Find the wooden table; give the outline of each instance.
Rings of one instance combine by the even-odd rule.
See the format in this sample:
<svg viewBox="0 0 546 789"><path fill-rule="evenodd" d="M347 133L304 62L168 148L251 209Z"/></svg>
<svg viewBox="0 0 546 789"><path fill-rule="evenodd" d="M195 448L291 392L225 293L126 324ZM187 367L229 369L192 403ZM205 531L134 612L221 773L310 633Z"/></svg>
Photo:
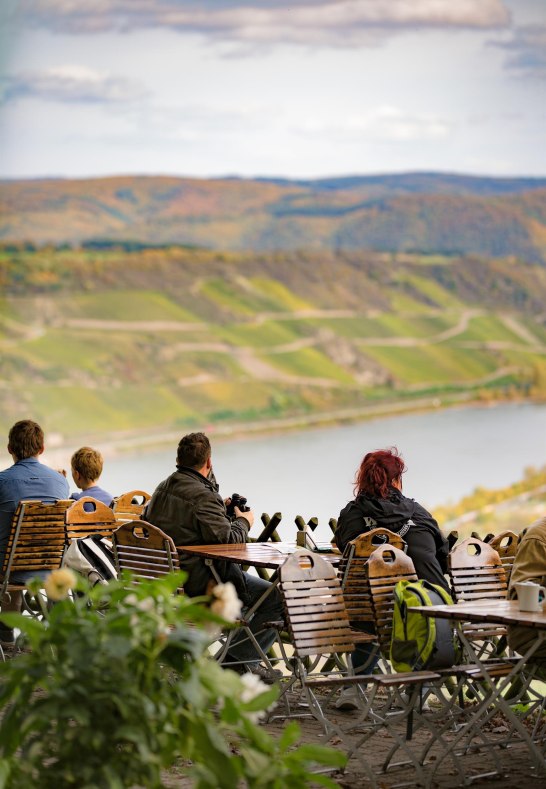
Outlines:
<svg viewBox="0 0 546 789"><path fill-rule="evenodd" d="M483 600L464 602L452 605L418 606L409 608L413 611L417 611L428 617L450 619L457 628L468 659L483 673L484 681L483 688L488 690L482 701L476 704L473 713L454 738L450 750L454 750L463 741L468 732L482 726L493 717L496 711L500 711L508 721L511 727L510 734L516 733L527 748L537 770L541 773L546 772L546 761L544 747L544 731L530 733L523 724L518 711L505 700L503 693L510 688L517 677L531 679L533 674L532 658L537 649L546 641L546 610L535 613L520 611L517 600ZM509 626L527 626L535 630L537 636L523 655L517 657L510 672L500 680L495 680L488 669L487 660L479 654L478 647L465 636L464 623L483 623L483 622ZM543 706L544 700L537 696L535 703L537 710Z"/></svg>
<svg viewBox="0 0 546 789"><path fill-rule="evenodd" d="M218 544L193 546L177 546L177 550L181 554L185 553L199 556L206 560L208 564L212 564L213 560L227 561L260 568L276 569L281 566L289 555L298 549L295 543L252 542L248 543ZM316 552L320 557L336 565L341 561L341 554L333 552Z"/></svg>
<svg viewBox="0 0 546 789"><path fill-rule="evenodd" d="M193 546L176 546L179 554L193 555L201 557L209 568L217 583L222 581L214 565L215 561L231 562L256 568L268 568L276 571L286 560L289 555L295 552L298 548L295 543L251 542L249 543L217 544ZM250 622L258 609L278 584L278 573L275 572L270 579L270 585L249 609L244 610L243 616L246 623ZM317 553L321 557L334 564L339 563L342 554L333 552L326 553ZM230 642L226 642L223 650L216 657L221 660L227 651ZM261 657L265 665L271 665L266 655L262 652Z"/></svg>

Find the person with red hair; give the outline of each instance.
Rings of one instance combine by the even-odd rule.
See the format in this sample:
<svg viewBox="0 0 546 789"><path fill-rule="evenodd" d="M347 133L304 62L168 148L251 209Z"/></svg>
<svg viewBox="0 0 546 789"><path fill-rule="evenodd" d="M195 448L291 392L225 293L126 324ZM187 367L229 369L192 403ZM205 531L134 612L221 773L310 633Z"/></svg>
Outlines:
<svg viewBox="0 0 546 789"><path fill-rule="evenodd" d="M355 499L347 504L340 513L335 534L335 542L342 552L348 542L363 533L377 527L384 527L399 534L407 544L407 553L413 561L418 578L440 585L449 592L449 585L444 574L447 570L448 543L442 534L436 521L425 508L402 493L402 476L406 469L404 461L396 447L366 453L357 471L354 490Z"/></svg>
<svg viewBox="0 0 546 789"><path fill-rule="evenodd" d="M439 585L449 592L449 585L444 574L447 570L448 543L441 533L437 522L425 508L402 493L402 476L406 469L404 462L396 447L366 453L356 473L354 492L356 497L344 507L339 515L334 541L342 553L349 542L361 534L377 527L383 527L399 534L407 543L407 553L412 560L418 577ZM352 656L352 662L355 673L372 673L379 659L379 644L371 644L357 644ZM343 690L336 702L336 707L341 710L352 710L358 707L354 687L349 686ZM370 634L376 633L372 623L353 623L354 627Z"/></svg>

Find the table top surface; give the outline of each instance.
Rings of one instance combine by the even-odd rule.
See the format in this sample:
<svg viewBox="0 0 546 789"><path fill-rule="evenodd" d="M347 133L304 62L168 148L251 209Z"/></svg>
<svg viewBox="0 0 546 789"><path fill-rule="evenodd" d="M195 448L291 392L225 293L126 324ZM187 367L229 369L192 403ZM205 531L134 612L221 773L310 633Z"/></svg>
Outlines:
<svg viewBox="0 0 546 789"><path fill-rule="evenodd" d="M543 607L539 612L527 612L519 610L518 600L490 599L482 599L475 601L468 601L460 602L454 605L416 606L409 607L410 611L418 611L427 616L450 619L468 622L486 622L513 626L518 625L531 627L542 630L546 630L546 611Z"/></svg>
<svg viewBox="0 0 546 789"><path fill-rule="evenodd" d="M218 544L193 546L176 546L179 553L195 554L203 558L223 560L257 567L276 568L282 565L288 556L300 548L294 543L282 542L252 542L248 543ZM314 554L319 555L327 561L336 565L341 559L341 554L332 551L328 552L319 551Z"/></svg>

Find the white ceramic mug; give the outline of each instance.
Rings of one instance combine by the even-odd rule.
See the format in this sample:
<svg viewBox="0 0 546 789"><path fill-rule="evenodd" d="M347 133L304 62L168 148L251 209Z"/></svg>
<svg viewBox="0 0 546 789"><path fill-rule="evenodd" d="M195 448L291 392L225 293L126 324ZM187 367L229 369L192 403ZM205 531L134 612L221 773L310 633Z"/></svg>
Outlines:
<svg viewBox="0 0 546 789"><path fill-rule="evenodd" d="M515 585L520 610L530 612L538 612L542 610L542 604L546 597L546 589L535 583L529 581L517 583Z"/></svg>

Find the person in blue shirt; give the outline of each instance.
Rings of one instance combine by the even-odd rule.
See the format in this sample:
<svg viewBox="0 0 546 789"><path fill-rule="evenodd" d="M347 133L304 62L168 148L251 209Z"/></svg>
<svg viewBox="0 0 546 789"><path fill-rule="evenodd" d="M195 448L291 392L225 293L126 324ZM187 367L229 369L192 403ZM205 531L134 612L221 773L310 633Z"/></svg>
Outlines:
<svg viewBox="0 0 546 789"><path fill-rule="evenodd" d="M67 499L69 494L68 482L63 474L50 468L39 461L39 456L44 452L44 433L39 425L31 420L23 420L14 424L9 433L7 449L14 462L12 466L0 473L0 568L2 567L7 545L12 527L13 515L20 501L24 499L36 499L51 503L59 499ZM1 607L4 612L20 610L22 598L20 591L3 597ZM14 643L13 631L0 623L0 643L4 646ZM13 577L18 581L27 581L27 577Z"/></svg>
<svg viewBox="0 0 546 789"><path fill-rule="evenodd" d="M71 469L74 482L80 491L71 494L70 498L76 500L85 496L89 496L111 507L113 498L112 494L106 491L97 484L102 473L103 467L103 458L100 452L90 447L82 447L73 454L71 461Z"/></svg>

